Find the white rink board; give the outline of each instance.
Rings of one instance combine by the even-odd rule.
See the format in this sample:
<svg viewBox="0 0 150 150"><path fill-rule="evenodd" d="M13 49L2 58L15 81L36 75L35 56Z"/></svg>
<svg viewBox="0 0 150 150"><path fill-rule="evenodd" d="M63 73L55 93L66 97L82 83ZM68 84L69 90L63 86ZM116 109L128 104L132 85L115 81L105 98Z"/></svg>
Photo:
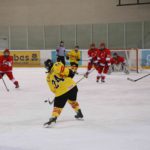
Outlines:
<svg viewBox="0 0 150 150"><path fill-rule="evenodd" d="M136 57L136 51L133 49L130 50L128 61L127 59L129 65L132 67L136 67L137 60L136 59L137 55ZM52 52L56 51L54 50L40 50L41 56L41 65L43 65L45 59L46 60L47 58L51 58L52 60ZM88 51L87 49L84 49L80 50L82 55L81 54L82 58L81 56L82 63L82 66L87 66L88 62ZM145 49L141 50L143 49L139 49L138 52L138 63L139 67L142 66L142 61L143 57L142 59L142 54L144 50ZM126 51L128 50L123 50ZM150 51L150 50L146 50L149 51ZM123 51L122 49L121 51ZM117 53L117 50L116 51Z"/></svg>
<svg viewBox="0 0 150 150"><path fill-rule="evenodd" d="M1 80L0 81L0 150L150 150L150 83L150 76L138 82L134 83L127 81L127 76L123 74L113 74L107 78L106 84L97 84L95 81L96 72L92 73L89 79L83 80L78 86L79 88L78 99L85 117L84 121L78 121L74 119L74 112L67 103L66 106L55 127L51 129L46 129L42 127L42 124L49 120L52 107L42 102L49 97L53 99L54 95L49 90L45 80L45 69L41 68L16 68L14 71L15 76L20 82L20 89L16 90L10 81L6 77L4 78L11 92L7 93ZM143 73L140 74L132 73L128 77L136 78L143 75ZM75 81L79 80L82 76L75 76ZM79 72L82 73L86 71L80 68Z"/></svg>

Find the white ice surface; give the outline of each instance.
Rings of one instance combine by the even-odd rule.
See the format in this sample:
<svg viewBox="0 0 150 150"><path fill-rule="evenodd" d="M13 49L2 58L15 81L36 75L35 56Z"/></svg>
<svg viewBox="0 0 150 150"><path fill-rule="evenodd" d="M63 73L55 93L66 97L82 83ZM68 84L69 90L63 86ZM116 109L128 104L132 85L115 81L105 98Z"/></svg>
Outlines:
<svg viewBox="0 0 150 150"><path fill-rule="evenodd" d="M6 91L2 82L0 79L0 150L150 150L150 76L138 82L134 83L127 80L127 76L119 73L108 76L106 84L97 84L95 81L96 72L92 73L89 79L85 79L78 85L79 89L78 98L81 107L85 117L85 121L78 121L74 119L74 112L68 104L67 104L54 128L47 129L42 126L49 118L53 107L43 102L49 97L53 99L54 95L49 90L45 78L46 74L44 69L34 68L14 69L16 78L20 81L20 89L15 89L12 83L5 77L5 80L10 89L10 93ZM129 75L129 77L136 78L145 74L134 74ZM83 76L75 76L76 81ZM86 71L80 68L79 72L84 72Z"/></svg>

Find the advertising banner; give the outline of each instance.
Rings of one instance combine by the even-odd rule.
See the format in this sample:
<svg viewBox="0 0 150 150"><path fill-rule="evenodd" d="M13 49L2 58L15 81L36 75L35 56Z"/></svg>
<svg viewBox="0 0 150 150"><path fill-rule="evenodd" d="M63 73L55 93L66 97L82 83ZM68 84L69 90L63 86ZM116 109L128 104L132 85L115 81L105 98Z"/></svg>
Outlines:
<svg viewBox="0 0 150 150"><path fill-rule="evenodd" d="M142 49L141 57L142 61L141 59L142 67L146 68L150 68L150 49L144 49L143 51Z"/></svg>
<svg viewBox="0 0 150 150"><path fill-rule="evenodd" d="M29 50L23 50L21 51L17 50L12 50L14 51L10 51L10 55L13 56L14 62L14 66L21 67L33 67L40 66L40 52L39 50L35 51ZM2 53L2 51L0 51L0 56Z"/></svg>

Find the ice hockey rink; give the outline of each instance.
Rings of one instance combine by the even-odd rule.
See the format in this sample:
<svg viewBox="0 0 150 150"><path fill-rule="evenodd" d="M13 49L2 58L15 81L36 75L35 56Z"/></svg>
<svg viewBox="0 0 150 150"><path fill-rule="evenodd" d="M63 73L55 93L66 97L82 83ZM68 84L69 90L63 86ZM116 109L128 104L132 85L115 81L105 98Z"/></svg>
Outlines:
<svg viewBox="0 0 150 150"><path fill-rule="evenodd" d="M134 83L127 80L127 77L137 78L147 73L145 72L139 74L133 73L129 75L125 75L121 73L115 73L107 77L107 82L103 84L95 82L96 72L93 72L88 79L82 80L78 85L79 90L78 99L85 117L84 116L84 121L80 121L73 118L75 114L68 104L66 106L56 124L53 128L43 128L43 123L47 122L50 116L53 107L44 103L44 100L48 98L53 99L54 95L50 92L45 79L46 76L44 68L18 68L13 70L16 77L20 82L20 89L15 89L13 85L6 77L4 78L11 92L6 91L1 79L0 82L0 150L150 150L150 76L144 79ZM83 76L77 75L74 79L77 81ZM79 69L80 74L81 73L85 72L85 69Z"/></svg>

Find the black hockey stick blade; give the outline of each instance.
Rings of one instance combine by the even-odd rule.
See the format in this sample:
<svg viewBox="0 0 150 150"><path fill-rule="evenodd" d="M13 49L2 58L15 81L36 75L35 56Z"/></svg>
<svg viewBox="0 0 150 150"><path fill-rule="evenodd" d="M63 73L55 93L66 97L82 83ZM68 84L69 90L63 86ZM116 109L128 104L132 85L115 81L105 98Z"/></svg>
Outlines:
<svg viewBox="0 0 150 150"><path fill-rule="evenodd" d="M140 80L148 76L150 76L150 74L146 74L148 75L145 75L139 78L134 80L135 79L127 78L127 79L133 82L139 81Z"/></svg>
<svg viewBox="0 0 150 150"><path fill-rule="evenodd" d="M138 80L130 79L132 78L128 78L126 79L132 82L136 82Z"/></svg>
<svg viewBox="0 0 150 150"><path fill-rule="evenodd" d="M55 102L53 101L55 100L51 101L49 99L44 101L45 103L49 103L49 105L51 105Z"/></svg>

